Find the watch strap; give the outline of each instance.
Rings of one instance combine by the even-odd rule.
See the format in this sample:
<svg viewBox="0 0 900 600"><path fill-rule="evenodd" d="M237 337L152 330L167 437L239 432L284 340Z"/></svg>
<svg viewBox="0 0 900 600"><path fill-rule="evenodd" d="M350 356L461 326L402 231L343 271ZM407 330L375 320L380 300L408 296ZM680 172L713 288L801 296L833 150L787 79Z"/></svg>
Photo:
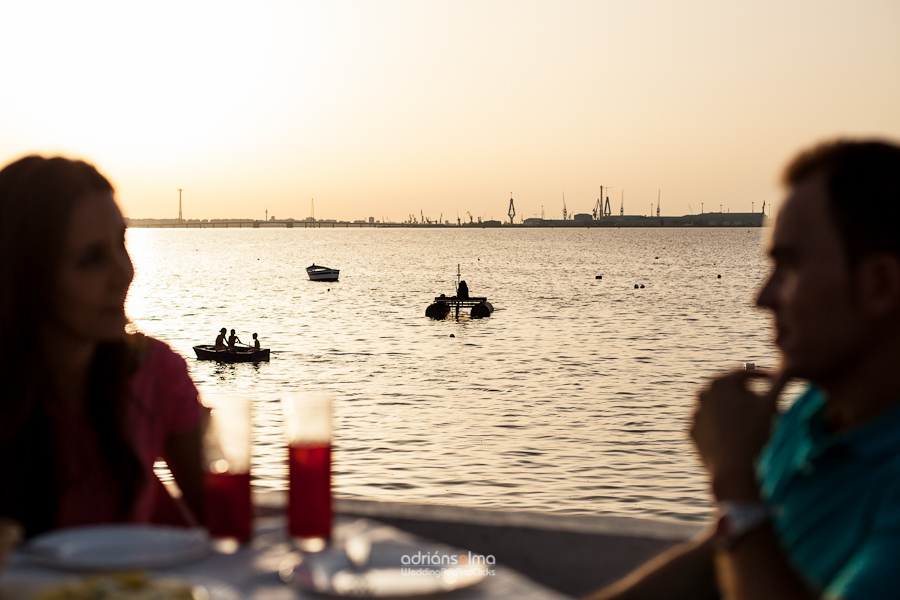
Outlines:
<svg viewBox="0 0 900 600"><path fill-rule="evenodd" d="M747 534L764 524L769 519L769 510L765 503L758 501L723 501L718 503L719 519L712 540L716 549L725 550L732 547Z"/></svg>

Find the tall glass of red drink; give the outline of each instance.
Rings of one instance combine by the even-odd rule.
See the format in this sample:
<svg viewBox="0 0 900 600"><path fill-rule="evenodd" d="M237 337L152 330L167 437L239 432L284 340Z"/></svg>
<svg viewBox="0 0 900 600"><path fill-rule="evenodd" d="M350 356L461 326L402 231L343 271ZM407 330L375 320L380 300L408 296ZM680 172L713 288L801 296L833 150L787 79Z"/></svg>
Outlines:
<svg viewBox="0 0 900 600"><path fill-rule="evenodd" d="M222 550L236 549L239 543L249 541L252 536L252 511L250 477L251 439L251 402L248 397L236 395L218 395L210 399L205 397L203 401L212 407L204 445L207 468L206 477L206 518L208 531Z"/></svg>
<svg viewBox="0 0 900 600"><path fill-rule="evenodd" d="M316 551L323 549L331 537L332 523L331 471L332 405L330 397L319 394L291 394L282 398L288 447L289 473L288 517L288 531L301 550Z"/></svg>

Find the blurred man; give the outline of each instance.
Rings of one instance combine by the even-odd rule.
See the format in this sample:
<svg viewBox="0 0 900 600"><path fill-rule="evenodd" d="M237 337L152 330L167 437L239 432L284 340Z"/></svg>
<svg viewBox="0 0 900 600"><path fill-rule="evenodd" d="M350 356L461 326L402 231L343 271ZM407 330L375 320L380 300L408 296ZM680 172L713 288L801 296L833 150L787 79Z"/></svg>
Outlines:
<svg viewBox="0 0 900 600"><path fill-rule="evenodd" d="M591 599L662 598L796 599L839 598L850 600L900 597L897 575L900 553L900 147L888 143L840 141L815 147L795 158L784 174L790 192L778 215L768 251L775 265L756 302L772 312L782 361L776 376L746 370L715 379L700 395L691 433L709 475L720 518L715 529L655 559L613 586L592 595ZM784 383L794 377L811 382L807 390L786 413L777 414L776 401ZM771 391L763 395L749 391L748 379L768 377Z"/></svg>

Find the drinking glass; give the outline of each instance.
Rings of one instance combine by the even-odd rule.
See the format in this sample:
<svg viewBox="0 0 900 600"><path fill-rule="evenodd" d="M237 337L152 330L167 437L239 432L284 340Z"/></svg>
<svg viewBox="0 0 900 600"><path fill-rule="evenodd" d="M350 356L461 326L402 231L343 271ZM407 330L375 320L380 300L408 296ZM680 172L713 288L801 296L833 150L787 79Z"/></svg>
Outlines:
<svg viewBox="0 0 900 600"><path fill-rule="evenodd" d="M293 393L283 397L282 402L289 457L288 531L301 550L314 552L323 549L331 536L332 524L331 468L332 416L332 402L329 396L317 393Z"/></svg>
<svg viewBox="0 0 900 600"><path fill-rule="evenodd" d="M227 542L235 542L230 545L236 548L237 543L250 540L252 536L252 512L250 474L251 444L251 402L248 397L237 395L219 395L204 401L212 407L204 445L206 465L206 511L207 527L211 536ZM222 549L230 547L226 542Z"/></svg>

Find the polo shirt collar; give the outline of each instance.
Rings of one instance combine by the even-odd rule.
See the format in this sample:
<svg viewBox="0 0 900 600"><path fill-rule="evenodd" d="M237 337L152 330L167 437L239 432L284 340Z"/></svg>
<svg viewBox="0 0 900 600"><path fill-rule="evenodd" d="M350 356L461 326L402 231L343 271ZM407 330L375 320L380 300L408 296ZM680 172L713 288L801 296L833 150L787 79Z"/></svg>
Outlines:
<svg viewBox="0 0 900 600"><path fill-rule="evenodd" d="M826 398L824 391L817 389L817 397L802 408L801 421L807 429L808 439L811 443L808 449L808 457L813 460L829 449L839 447L862 459L873 459L883 455L900 453L900 401L883 413L857 427L835 435L828 433L824 416L825 412Z"/></svg>

